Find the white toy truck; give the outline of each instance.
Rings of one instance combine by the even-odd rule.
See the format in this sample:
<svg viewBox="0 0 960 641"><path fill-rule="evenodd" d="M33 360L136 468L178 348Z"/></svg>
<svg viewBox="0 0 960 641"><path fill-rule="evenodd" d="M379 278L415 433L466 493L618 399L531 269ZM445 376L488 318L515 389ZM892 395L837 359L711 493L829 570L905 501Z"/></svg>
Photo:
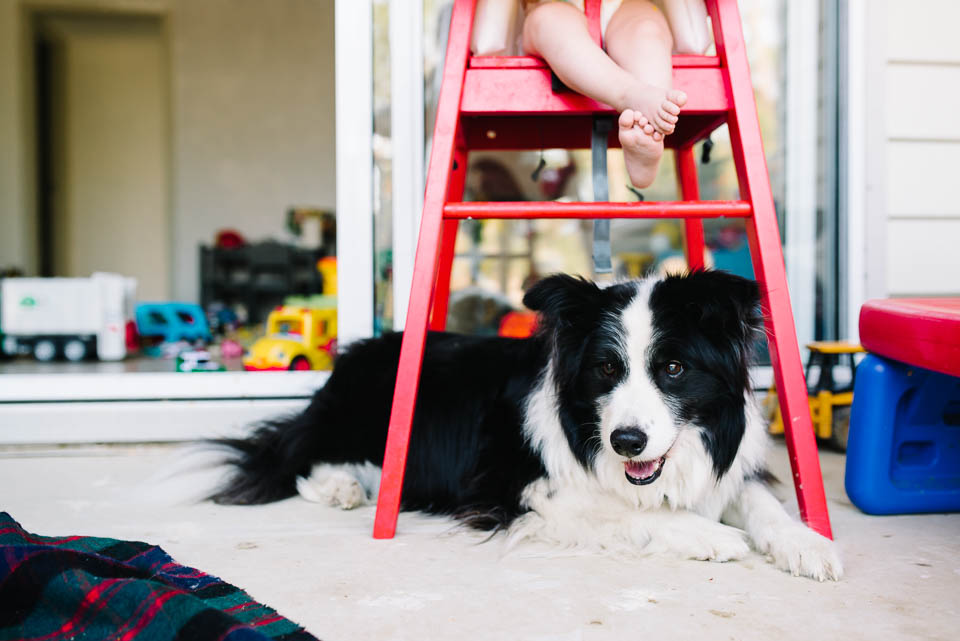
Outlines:
<svg viewBox="0 0 960 641"><path fill-rule="evenodd" d="M70 361L80 361L95 353L100 360L120 360L126 356L126 326L133 318L133 302L136 286L136 279L109 273L95 273L89 278L8 278L0 280L0 330L2 337L0 348L6 354L33 354L38 361L51 361L60 357Z"/></svg>

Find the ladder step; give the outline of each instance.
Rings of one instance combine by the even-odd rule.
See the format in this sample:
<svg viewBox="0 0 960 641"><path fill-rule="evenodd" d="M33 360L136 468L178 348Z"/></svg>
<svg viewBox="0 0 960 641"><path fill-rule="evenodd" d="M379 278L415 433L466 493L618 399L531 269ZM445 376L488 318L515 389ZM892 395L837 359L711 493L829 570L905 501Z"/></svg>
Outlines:
<svg viewBox="0 0 960 641"><path fill-rule="evenodd" d="M452 202L444 204L443 213L444 219L564 219L633 218L696 218L751 217L752 207L749 201L673 201L628 203L622 202L530 202L526 201L512 202Z"/></svg>
<svg viewBox="0 0 960 641"><path fill-rule="evenodd" d="M591 135L594 113L574 115L554 115L537 119L526 116L509 115L503 116L465 116L459 121L465 148L471 151L490 150L532 150L558 148L569 149L591 149ZM702 140L726 120L724 115L683 115L677 124L675 132L665 139L665 146L673 148L682 148ZM619 147L618 132L615 126L610 132L608 147ZM616 115L611 113L609 117L612 122Z"/></svg>
<svg viewBox="0 0 960 641"><path fill-rule="evenodd" d="M541 58L533 56L471 56L468 62L469 68L548 68L546 62ZM720 57L715 56L693 55L672 55L672 64L673 68L702 67L721 67Z"/></svg>
<svg viewBox="0 0 960 641"><path fill-rule="evenodd" d="M471 67L466 70L460 111L465 115L549 115L572 114L614 113L610 107L574 92L553 92L550 71L545 67L505 67ZM730 110L731 104L724 78L724 69L718 66L674 67L672 87L687 92L688 100L681 115L702 114L724 114Z"/></svg>

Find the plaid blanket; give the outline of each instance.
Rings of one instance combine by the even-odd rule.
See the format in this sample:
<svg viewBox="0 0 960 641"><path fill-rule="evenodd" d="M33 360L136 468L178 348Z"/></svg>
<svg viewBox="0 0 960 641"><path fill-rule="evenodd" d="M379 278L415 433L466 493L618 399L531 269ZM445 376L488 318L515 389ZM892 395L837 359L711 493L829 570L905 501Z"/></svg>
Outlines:
<svg viewBox="0 0 960 641"><path fill-rule="evenodd" d="M161 548L145 543L84 536L48 537L28 533L5 512L0 512L0 639L26 641L88 640L113 639L125 641L214 641L317 641L313 636L269 608L252 600L245 592L201 571L177 564Z"/></svg>

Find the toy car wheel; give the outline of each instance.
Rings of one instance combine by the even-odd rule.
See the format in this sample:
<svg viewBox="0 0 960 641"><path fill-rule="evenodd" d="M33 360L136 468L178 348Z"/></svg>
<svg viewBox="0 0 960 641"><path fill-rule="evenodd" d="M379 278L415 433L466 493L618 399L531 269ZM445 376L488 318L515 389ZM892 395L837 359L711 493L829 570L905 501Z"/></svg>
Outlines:
<svg viewBox="0 0 960 641"><path fill-rule="evenodd" d="M832 416L832 429L829 441L831 445L840 451L846 451L847 447L851 413L851 406L834 406Z"/></svg>
<svg viewBox="0 0 960 641"><path fill-rule="evenodd" d="M52 340L45 339L35 342L33 350L33 354L36 360L42 362L48 362L54 360L56 353L56 346Z"/></svg>
<svg viewBox="0 0 960 641"><path fill-rule="evenodd" d="M63 349L64 355L67 360L73 362L78 362L86 358L88 350L86 344L82 341L78 339L72 339L67 341Z"/></svg>
<svg viewBox="0 0 960 641"><path fill-rule="evenodd" d="M298 356L290 363L289 369L295 371L303 371L312 369L308 359L302 356Z"/></svg>

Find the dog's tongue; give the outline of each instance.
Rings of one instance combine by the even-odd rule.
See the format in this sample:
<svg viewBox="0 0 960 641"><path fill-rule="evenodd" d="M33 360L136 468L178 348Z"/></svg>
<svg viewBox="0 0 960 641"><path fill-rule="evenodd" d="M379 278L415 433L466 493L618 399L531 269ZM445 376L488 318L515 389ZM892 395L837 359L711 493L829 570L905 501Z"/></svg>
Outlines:
<svg viewBox="0 0 960 641"><path fill-rule="evenodd" d="M626 473L631 477L640 480L647 478L655 473L659 464L659 460L653 460L644 462L630 461L625 462Z"/></svg>

